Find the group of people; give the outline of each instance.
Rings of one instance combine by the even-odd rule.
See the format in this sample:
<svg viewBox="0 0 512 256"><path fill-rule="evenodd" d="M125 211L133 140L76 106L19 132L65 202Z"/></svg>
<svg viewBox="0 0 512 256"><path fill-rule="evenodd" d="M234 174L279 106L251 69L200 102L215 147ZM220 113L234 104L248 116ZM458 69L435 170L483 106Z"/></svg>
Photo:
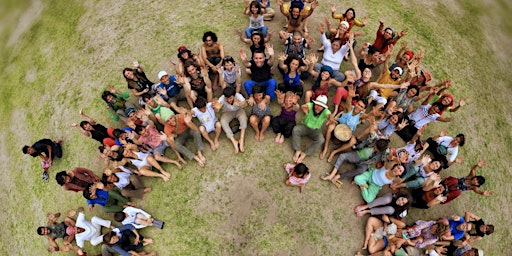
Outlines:
<svg viewBox="0 0 512 256"><path fill-rule="evenodd" d="M136 206L133 198L143 199L152 189L144 186L139 176L153 177L168 181L171 175L160 163L169 163L179 168L193 160L202 168L208 163L203 138L212 151L219 150L222 131L233 146L234 154L244 153L246 149L245 137L248 124L253 128L255 143L263 142L269 129L276 133L272 143L279 145L291 138L292 162L283 165L287 174L286 185L299 187L301 194L312 175L305 162L320 149L319 158L335 162L333 169L320 177L341 189L344 179L349 179L360 188L364 203L353 208L356 216L371 215L366 224L366 234L362 249L373 255L406 255L410 247L425 248L430 255L484 255L480 250L472 249L472 242L492 233L494 228L473 213L430 221L418 220L408 226L404 220L410 207L425 208L447 203L460 196L463 191L470 190L489 197L492 192L479 190L486 178L475 174L477 169L486 165L485 160L478 161L466 177L441 177L440 172L465 160L457 155L467 138L463 133L451 137L443 130L438 136L424 138L423 133L433 121L450 122L452 118L442 116L445 109L453 113L466 104L462 98L456 108L454 95L446 92L451 86L450 78L432 86L432 74L421 67L423 51L414 52L404 43L399 47L397 41L408 34L405 30L397 32L380 21L373 44L363 43L359 51L355 50L356 38L363 33L351 29L371 24L367 18L358 21L354 8L349 8L343 13L336 13L335 3L330 6L336 27L329 18L319 25L322 59L310 51L314 41L307 21L319 4L317 0L276 1L286 21L277 41L285 48L276 58L271 32L263 23L276 17L269 0L244 2L243 13L249 17L249 27L235 32L251 51L240 49L241 64L237 64L213 31L204 32L200 52L194 53L185 46L177 48L177 61L171 61L175 74L162 70L156 73L159 82L152 82L138 62L122 71L128 88L127 93L110 86L101 95L108 113L119 128L102 125L80 110L81 122L70 124L82 134L99 142L99 154L105 161L106 167L100 176L82 166L56 173L56 182L66 190L83 193L90 210L96 205L101 205L106 213L114 213L114 219L124 225L113 226L111 221L95 217L87 221L82 207L68 211L64 221L58 223L59 214L48 214L48 224L37 229L38 234L47 236L50 244L49 251L72 250L83 256L84 240L95 246L103 242L102 255L152 255L156 252L138 252L143 246L153 243L152 239L142 237L138 229L149 226L163 228L164 224ZM48 179L48 170L54 158L62 157L61 141L44 139L23 148L23 153L41 157L44 170L43 179ZM271 105L280 105L280 113L272 113ZM167 147L176 155L170 158L165 152ZM57 245L55 238L63 238L63 247ZM349 62L349 68L342 71L343 61ZM387 184L392 192L380 193ZM185 145L189 139L193 140L193 149ZM379 76L374 80L374 71L381 69ZM297 122L297 112L303 112L303 117ZM302 137L310 138L305 148ZM390 147L391 139L393 144L402 144L402 147ZM106 233L101 231L101 227L112 230ZM282 78L275 79L278 70Z"/></svg>

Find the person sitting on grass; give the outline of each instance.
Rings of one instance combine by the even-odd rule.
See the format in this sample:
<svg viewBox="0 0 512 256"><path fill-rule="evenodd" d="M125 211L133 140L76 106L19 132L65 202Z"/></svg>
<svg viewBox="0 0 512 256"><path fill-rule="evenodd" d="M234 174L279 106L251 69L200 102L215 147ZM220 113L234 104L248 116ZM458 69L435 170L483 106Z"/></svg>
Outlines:
<svg viewBox="0 0 512 256"><path fill-rule="evenodd" d="M143 199L146 193L150 192L152 188L145 188L138 176L133 174L130 170L122 166L117 167L112 169L104 169L101 181L105 186L105 190L115 189L116 188L120 190L122 195L128 198L132 197L137 198Z"/></svg>
<svg viewBox="0 0 512 256"><path fill-rule="evenodd" d="M220 85L222 89L222 90L228 86L233 87L235 88L237 93L239 93L241 89L241 68L237 65L236 64L234 60L231 56L227 56L223 58L223 63L219 70L220 75L219 80Z"/></svg>
<svg viewBox="0 0 512 256"><path fill-rule="evenodd" d="M112 146L116 145L115 139L113 138L112 131L115 129L111 127L107 129L106 127L98 123L90 117L86 115L82 108L79 112L81 117L85 118L87 120L82 121L79 126L75 123L71 123L71 127L75 127L85 136L96 140L106 146Z"/></svg>
<svg viewBox="0 0 512 256"><path fill-rule="evenodd" d="M204 147L202 142L201 135L198 128L192 121L192 116L189 111L184 114L178 114L173 116L169 118L165 124L164 128L164 132L167 137L169 145L173 147L177 151L183 155L190 160L194 159L202 167L204 167L206 160L202 153ZM192 153L189 149L185 147L185 143L189 137L193 137L195 148L196 146L196 154Z"/></svg>
<svg viewBox="0 0 512 256"><path fill-rule="evenodd" d="M167 120L176 113L170 108L169 109L170 105L162 99L159 95L157 96L152 97L148 94L143 94L141 96L146 105L145 106L146 112L150 118L151 120L156 121L161 124L164 125Z"/></svg>
<svg viewBox="0 0 512 256"><path fill-rule="evenodd" d="M244 141L245 137L245 133L247 126L247 116L244 108L248 105L245 99L240 93L236 93L235 89L231 87L227 87L223 90L223 94L218 101L214 102L213 107L217 113L222 107L223 111L221 118L221 124L222 128L226 134L227 138L231 141L234 147L234 153L238 155L238 152L245 152ZM230 126L230 122L234 119L238 119L239 123L240 137L238 141L234 137L234 132Z"/></svg>
<svg viewBox="0 0 512 256"><path fill-rule="evenodd" d="M390 184L397 183L401 181L400 176L404 172L405 168L401 164L396 163L389 170L384 167L377 169L371 169L361 174L354 177L354 182L360 187L362 196L367 203L371 203L376 197L378 193L382 188L382 186Z"/></svg>
<svg viewBox="0 0 512 256"><path fill-rule="evenodd" d="M123 149L119 148L119 151L117 153L111 152L115 155L109 157L117 159L121 158L121 160L115 161L112 164L112 166L123 166L130 163L136 167L137 169L136 173L141 176L156 177L161 178L165 181L169 180L171 175L164 170L152 154L143 152L138 149L137 145L132 144L128 144ZM180 169L181 166L177 161L171 160L168 163L176 164ZM161 172L159 173L152 171L152 167L154 167ZM122 157L118 155L121 153Z"/></svg>
<svg viewBox="0 0 512 256"><path fill-rule="evenodd" d="M244 50L240 50L240 54L243 64L246 68L246 73L251 77L244 82L244 87L248 95L251 97L252 89L257 83L265 89L266 94L270 96L271 100L275 99L276 80L272 76L271 68L272 68L274 61L274 50L271 44L266 44L267 54L268 52L268 58L265 57L265 53L259 49L255 51L251 60L248 60L246 52Z"/></svg>
<svg viewBox="0 0 512 256"><path fill-rule="evenodd" d="M66 190L77 192L82 191L87 188L89 184L100 181L100 178L90 170L85 168L80 167L76 167L69 170L68 172L64 171L57 173L55 178L58 184L62 186Z"/></svg>
<svg viewBox="0 0 512 256"><path fill-rule="evenodd" d="M185 66L186 63L194 63L199 67L203 67L205 66L202 59L199 55L192 53L186 46L182 45L178 47L177 52L178 61L177 65L172 59L170 63L174 65L174 69L178 77L182 77L186 75Z"/></svg>
<svg viewBox="0 0 512 256"><path fill-rule="evenodd" d="M206 98L210 103L213 98L212 83L209 77L207 68L200 66L192 62L186 62L184 66L185 74L186 75L178 77L177 82L182 85L185 91L186 98L190 108L193 108L193 103L197 98L199 96Z"/></svg>
<svg viewBox="0 0 512 256"><path fill-rule="evenodd" d="M382 54L384 54L389 50L390 46L392 46L401 38L407 34L407 31L405 30L400 31L397 36L394 29L390 27L388 27L384 29L384 22L380 20L379 21L379 25L378 29L376 33L376 38L373 43L372 46L376 47L378 51Z"/></svg>
<svg viewBox="0 0 512 256"><path fill-rule="evenodd" d="M281 106L281 111L280 115L272 118L271 122L271 126L276 136L274 140L275 143L281 144L284 142L284 138L289 138L292 134L293 127L296 125L295 118L296 114L300 107L298 103L297 103L300 97L292 92L291 91L284 93L277 90L276 94L278 102Z"/></svg>
<svg viewBox="0 0 512 256"><path fill-rule="evenodd" d="M448 191L447 200L443 203L448 203L461 195L463 191L468 191L470 190L480 195L487 196L491 196L494 194L489 190L482 191L478 188L486 182L484 176L476 175L477 168L485 166L486 162L484 159L473 166L469 173L466 177L458 178L451 176L444 179L441 184L445 185Z"/></svg>
<svg viewBox="0 0 512 256"><path fill-rule="evenodd" d="M138 255L146 255L155 256L157 252L145 253L139 253L136 251L145 246L153 244L153 239L149 238L145 238L139 234L137 230L134 226L130 224L126 224L115 228L110 232L103 236L103 242L108 245L113 249L119 254L123 256ZM130 238L134 237L134 239Z"/></svg>
<svg viewBox="0 0 512 256"><path fill-rule="evenodd" d="M270 96L266 95L262 87L257 84L252 88L252 94L247 103L252 106L251 115L250 113L249 122L251 126L255 131L255 140L261 143L264 139L264 134L269 126L272 117L270 109Z"/></svg>
<svg viewBox="0 0 512 256"><path fill-rule="evenodd" d="M246 44L249 45L251 52L251 60L253 56L255 51L258 50L265 52L266 47L266 43L268 42L272 35L272 33L268 33L267 37L263 37L263 35L258 31L254 31L252 32L250 37L249 38L245 37L244 33L239 29L235 31L237 35L239 35L241 41Z"/></svg>
<svg viewBox="0 0 512 256"><path fill-rule="evenodd" d="M125 115L125 110L128 108L135 108L134 104L128 101L130 96L129 92L121 92L117 90L111 85L109 85L108 90L104 91L102 95L102 99L106 102L107 106L107 110L112 120L117 121L122 120L124 123L128 117Z"/></svg>
<svg viewBox="0 0 512 256"><path fill-rule="evenodd" d="M138 97L138 102L141 107L144 107L145 104L140 96L145 93L147 93L153 96L157 93L156 88L157 90L157 85L149 80L143 70L142 66L140 66L138 62L134 60L133 64L134 68L123 68L123 75L127 83L128 88L134 97Z"/></svg>
<svg viewBox="0 0 512 256"><path fill-rule="evenodd" d="M288 35L296 31L304 31L304 37L308 38L307 20L309 16L311 16L314 10L318 5L318 1L314 0L315 1L307 1L312 3L309 9L305 9L303 1L296 1L292 3L289 7L284 5L282 0L277 0L277 3L280 7L280 11L285 17L287 22L286 26L286 30L279 32L281 38L288 38Z"/></svg>
<svg viewBox="0 0 512 256"><path fill-rule="evenodd" d="M165 156L165 150L170 147L171 142L169 141L167 136L164 135L159 131L151 120L147 120L147 127L140 126L136 126L135 131L139 136L139 141L141 145L152 150L152 155L156 161L175 164L178 168L182 167L180 163L186 163L184 159L180 156L179 152L173 149L174 153L178 156L177 160L169 159L171 158Z"/></svg>
<svg viewBox="0 0 512 256"><path fill-rule="evenodd" d="M43 174L43 178L46 182L48 179L48 173L47 171L52 165L55 157L60 158L62 157L62 148L61 146L62 140L53 141L49 139L41 139L33 144L31 147L26 145L22 148L22 152L29 155L33 157L40 157L42 166L44 170Z"/></svg>
<svg viewBox="0 0 512 256"><path fill-rule="evenodd" d="M262 34L263 38L267 37L268 31L268 27L264 25L264 19L265 9L258 2L254 0L249 3L249 0L244 0L244 9L243 14L249 16L249 20L250 22L249 26L245 31L245 36L248 40L254 31L257 31Z"/></svg>
<svg viewBox="0 0 512 256"><path fill-rule="evenodd" d="M468 211L466 211L464 217L465 221L468 222L472 224L472 228L468 231L469 237L470 238L464 239L462 241L462 246L466 246L476 241L478 241L482 239L485 235L489 235L493 233L494 231L494 225L488 224L487 224L478 216Z"/></svg>
<svg viewBox="0 0 512 256"><path fill-rule="evenodd" d="M204 63L209 69L209 74L213 76L212 87L212 91L216 91L219 83L219 70L222 64L222 61L225 56L224 48L222 44L218 40L217 36L213 31L208 31L203 34L202 40L203 44L201 46L201 55ZM211 102L211 96L206 98Z"/></svg>
<svg viewBox="0 0 512 256"><path fill-rule="evenodd" d="M433 158L441 161L445 169L453 165L453 164L462 162L464 158L457 157L459 149L459 147L463 147L465 143L465 135L461 133L454 138L446 135L447 131L443 129L439 135L426 139L429 144L428 150L433 156Z"/></svg>
<svg viewBox="0 0 512 256"><path fill-rule="evenodd" d="M179 113L183 113L182 112L184 108L179 107L177 104L179 100L187 100L182 86L176 82L176 76L170 75L165 71L161 70L158 74L159 82L157 91L161 98L170 105L170 108L175 110Z"/></svg>
<svg viewBox="0 0 512 256"><path fill-rule="evenodd" d="M279 56L279 68L283 75L283 83L278 85L278 90L284 93L291 91L298 95L302 98L303 92L303 82L300 75L308 70L308 65L298 55L292 54L287 56L282 53Z"/></svg>
<svg viewBox="0 0 512 256"><path fill-rule="evenodd" d="M158 228L163 229L164 225L164 222L155 219L149 214L141 209L133 207L128 206L121 212L115 212L114 217L115 221L120 222L124 225L129 224L133 225L136 229L140 229L149 226L154 226Z"/></svg>
<svg viewBox="0 0 512 256"><path fill-rule="evenodd" d="M436 93L432 90L427 98L422 103L417 109L408 115L408 125L399 131L395 132L405 141L410 141L419 129L431 122L441 121L442 122L449 122L453 119L441 117L439 113L443 108L442 104L437 102L432 105L429 104L430 99Z"/></svg>
<svg viewBox="0 0 512 256"><path fill-rule="evenodd" d="M367 115L363 112L366 110L367 104L366 100L362 99L358 100L355 105L352 106L352 99L356 96L355 91L355 86L349 86L348 96L343 107L343 111L335 115L334 120L328 121L327 125L327 129L325 137L325 142L323 150L320 155L320 159L324 159L328 151L329 147L330 140L335 128L338 124L343 124L348 126L352 132L351 136L345 145L340 149L335 150L335 154L351 147L356 144L357 140L355 135L353 133L356 129L357 125L359 125L361 117L365 119Z"/></svg>
<svg viewBox="0 0 512 256"><path fill-rule="evenodd" d="M416 161L409 164L407 173L401 177L405 181L400 183L391 185L391 189L397 189L404 188L413 189L421 187L427 178L435 173L439 173L442 169L441 161L436 160L431 158L427 155L426 155Z"/></svg>
<svg viewBox="0 0 512 256"><path fill-rule="evenodd" d="M87 221L85 218L84 209L85 208L81 207L77 209L78 215L76 221L76 229L75 227L76 232L75 237L76 243L78 247L83 248L85 244L83 243L86 241L90 241L91 245L95 246L101 243L102 239L101 228L104 227L109 228L113 228L110 220L105 220L96 216L92 216L91 221ZM72 213L77 214L74 210Z"/></svg>
<svg viewBox="0 0 512 256"><path fill-rule="evenodd" d="M301 163L295 165L288 163L284 163L283 166L288 175L286 180L285 183L286 185L296 187L300 187L300 193L302 193L304 189L305 185L309 180L311 178L311 174L309 171L309 169L305 164Z"/></svg>
<svg viewBox="0 0 512 256"><path fill-rule="evenodd" d="M46 226L41 226L37 228L38 235L47 237L49 244L48 252L63 251L68 251L74 247L70 244L74 240L76 231L75 230L76 221L72 217L74 216L74 212L68 210L68 214L65 217L63 222L57 223L58 218L62 215L59 213L48 213L47 215L48 221ZM57 238L63 238L63 248L60 248L56 242Z"/></svg>
<svg viewBox="0 0 512 256"><path fill-rule="evenodd" d="M330 181L339 188L343 184L338 180L341 178L352 178L367 171L370 166L374 164L383 160L385 152L388 148L389 140L383 139L378 139L374 146L368 147L355 151L343 153L339 155L331 173L326 175L322 177L322 180L328 180ZM341 174L338 173L342 165L346 161L350 163L355 164L355 168L351 170L345 172Z"/></svg>
<svg viewBox="0 0 512 256"><path fill-rule="evenodd" d="M394 218L400 220L406 216L410 205L412 201L411 195L407 192L399 192L395 194L387 193L380 197L376 198L373 202L366 204L359 205L354 208L354 213L355 211L357 217L361 217L367 214L373 215L386 215L387 218Z"/></svg>
<svg viewBox="0 0 512 256"><path fill-rule="evenodd" d="M199 130L203 137L209 142L210 146L213 151L217 150L220 146L219 139L222 129L221 122L217 119L213 105L212 101L207 103L206 99L202 97L198 97L194 103L195 107L191 110L192 116L197 118L200 122ZM209 133L213 132L215 130L215 137L213 141L209 136Z"/></svg>
<svg viewBox="0 0 512 256"><path fill-rule="evenodd" d="M89 211L93 212L93 207L97 204L103 206L103 211L106 213L112 213L122 211L125 207L130 206L136 206L135 202L132 202L127 198L121 195L119 191L114 189L107 191L103 190L104 186L101 182L96 182L95 184L90 184L88 188L83 191L83 196L86 200L89 207Z"/></svg>
<svg viewBox="0 0 512 256"><path fill-rule="evenodd" d="M332 115L327 105L328 97L324 95L320 95L312 102L301 105L301 109L305 115L300 124L295 126L292 131L292 147L295 152L293 156L293 161L296 163L300 163L304 160L306 156L311 155L325 142L325 139L321 129L325 121L333 119ZM301 137L307 136L313 141L303 152L301 149Z"/></svg>

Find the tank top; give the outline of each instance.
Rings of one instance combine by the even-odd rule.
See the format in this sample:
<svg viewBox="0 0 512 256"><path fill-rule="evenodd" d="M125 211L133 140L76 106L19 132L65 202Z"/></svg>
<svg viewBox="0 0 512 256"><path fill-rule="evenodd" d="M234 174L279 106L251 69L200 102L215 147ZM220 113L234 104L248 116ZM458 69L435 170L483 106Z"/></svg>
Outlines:
<svg viewBox="0 0 512 256"><path fill-rule="evenodd" d="M362 112L359 113L355 115L352 115L354 108L354 106L352 106L351 111L347 113L343 113L340 118L337 119L338 123L348 125L352 131L355 131L356 128L359 123L359 119Z"/></svg>
<svg viewBox="0 0 512 256"><path fill-rule="evenodd" d="M281 112L280 116L284 119L290 121L295 121L295 118L297 111L292 108L290 111L287 111L285 107L283 105L281 108Z"/></svg>
<svg viewBox="0 0 512 256"><path fill-rule="evenodd" d="M260 14L256 17L255 17L251 14L249 17L250 22L249 26L250 28L254 28L256 29L264 26L264 16Z"/></svg>
<svg viewBox="0 0 512 256"><path fill-rule="evenodd" d="M386 177L386 172L388 171L384 168L380 168L382 169L377 169L373 171L372 175L372 179L373 183L379 186L383 186L387 184L391 184L392 182L392 180L391 180Z"/></svg>
<svg viewBox="0 0 512 256"><path fill-rule="evenodd" d="M358 67L359 68L361 72L363 72L365 68L369 68L371 71L376 66L372 64L367 64L364 60L364 58L363 58L359 60Z"/></svg>
<svg viewBox="0 0 512 256"><path fill-rule="evenodd" d="M285 73L283 79L283 83L288 86L299 86L301 83L300 79L300 75L297 70L296 72L295 70L295 76L294 78L290 78L289 73Z"/></svg>

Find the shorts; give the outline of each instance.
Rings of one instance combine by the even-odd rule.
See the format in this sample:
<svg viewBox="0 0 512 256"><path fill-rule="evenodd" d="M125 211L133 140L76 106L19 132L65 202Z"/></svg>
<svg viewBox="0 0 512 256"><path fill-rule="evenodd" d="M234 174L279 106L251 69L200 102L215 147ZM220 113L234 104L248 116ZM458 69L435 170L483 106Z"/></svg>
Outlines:
<svg viewBox="0 0 512 256"><path fill-rule="evenodd" d="M156 147L153 151L153 153L157 153L161 155L162 156L164 155L166 148L170 147L169 146L167 142L166 141L162 141L159 146Z"/></svg>

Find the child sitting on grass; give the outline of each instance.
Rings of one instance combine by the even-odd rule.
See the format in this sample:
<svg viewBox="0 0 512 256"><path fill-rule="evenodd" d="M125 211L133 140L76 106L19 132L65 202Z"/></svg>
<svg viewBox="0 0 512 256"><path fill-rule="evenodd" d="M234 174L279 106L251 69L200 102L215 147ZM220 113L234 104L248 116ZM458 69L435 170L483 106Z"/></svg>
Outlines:
<svg viewBox="0 0 512 256"><path fill-rule="evenodd" d="M300 107L297 102L300 97L296 94L290 91L283 94L281 91L276 90L276 94L278 102L281 106L281 114L271 119L271 126L276 136L274 140L275 143L282 144L285 138L289 138L291 136L293 128L296 124L295 119L296 114Z"/></svg>
<svg viewBox="0 0 512 256"><path fill-rule="evenodd" d="M286 185L291 186L296 186L300 187L300 192L302 193L304 189L305 184L308 182L311 176L309 169L305 164L301 163L295 165L288 163L284 163L283 166L288 174L288 176L285 182Z"/></svg>

